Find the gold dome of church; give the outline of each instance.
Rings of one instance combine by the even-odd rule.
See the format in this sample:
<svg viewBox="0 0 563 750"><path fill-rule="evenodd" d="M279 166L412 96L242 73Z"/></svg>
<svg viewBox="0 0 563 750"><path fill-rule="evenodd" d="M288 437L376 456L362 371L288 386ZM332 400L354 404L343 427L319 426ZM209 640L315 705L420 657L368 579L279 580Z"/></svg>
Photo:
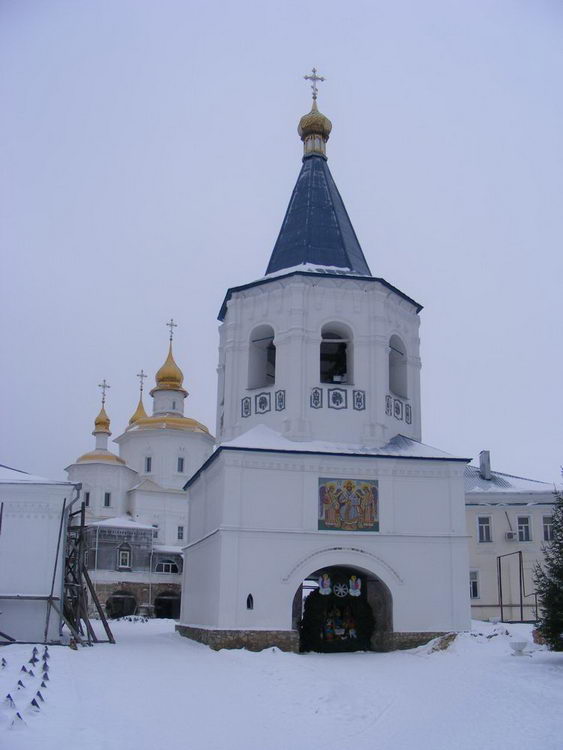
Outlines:
<svg viewBox="0 0 563 750"><path fill-rule="evenodd" d="M311 135L321 135L325 141L328 139L332 129L332 123L327 117L318 110L316 99L313 100L311 111L302 117L299 122L298 129L298 133L302 140Z"/></svg>
<svg viewBox="0 0 563 750"><path fill-rule="evenodd" d="M104 405L102 405L101 409L98 415L95 420L94 434L98 432L104 432L111 435L110 428L110 420L105 410Z"/></svg>
<svg viewBox="0 0 563 750"><path fill-rule="evenodd" d="M142 395L141 395L136 409L134 413L131 417L129 421L129 426L135 423L141 419L147 418L147 414L144 407L142 399Z"/></svg>
<svg viewBox="0 0 563 750"><path fill-rule="evenodd" d="M95 450L87 453L77 458L76 463L97 462L125 465L125 461L108 450L100 449Z"/></svg>
<svg viewBox="0 0 563 750"><path fill-rule="evenodd" d="M172 351L172 343L170 343L168 355L164 363L156 374L156 387L151 391L151 395L156 390L178 390L183 391L183 374L174 359Z"/></svg>

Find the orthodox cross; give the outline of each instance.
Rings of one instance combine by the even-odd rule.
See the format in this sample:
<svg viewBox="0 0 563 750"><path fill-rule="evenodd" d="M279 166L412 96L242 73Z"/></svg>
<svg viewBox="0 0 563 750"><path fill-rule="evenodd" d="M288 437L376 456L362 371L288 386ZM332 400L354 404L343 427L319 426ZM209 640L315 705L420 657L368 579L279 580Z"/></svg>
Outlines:
<svg viewBox="0 0 563 750"><path fill-rule="evenodd" d="M178 324L174 322L173 318L172 317L168 323L166 323L166 326L170 328L170 342L172 342L173 338L174 330L173 330Z"/></svg>
<svg viewBox="0 0 563 750"><path fill-rule="evenodd" d="M106 390L110 388L110 384L106 382L105 377L100 385L99 383L98 387L102 390L102 406L104 406L106 398Z"/></svg>
<svg viewBox="0 0 563 750"><path fill-rule="evenodd" d="M316 68L312 67L312 74L304 76L304 79L312 82L311 87L313 94L313 100L317 99L318 90L317 85L317 81L324 82L325 78L322 76L318 76Z"/></svg>
<svg viewBox="0 0 563 750"><path fill-rule="evenodd" d="M140 392L142 393L143 392L144 382L143 384L144 379L148 377L144 372L142 368L140 372L140 373L137 374L137 376L140 380Z"/></svg>

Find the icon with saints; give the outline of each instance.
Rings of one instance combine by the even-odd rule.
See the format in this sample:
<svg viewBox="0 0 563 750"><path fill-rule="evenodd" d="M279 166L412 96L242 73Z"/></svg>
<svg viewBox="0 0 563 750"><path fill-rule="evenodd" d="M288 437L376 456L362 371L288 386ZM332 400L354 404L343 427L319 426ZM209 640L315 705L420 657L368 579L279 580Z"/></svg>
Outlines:
<svg viewBox="0 0 563 750"><path fill-rule="evenodd" d="M363 531L379 531L378 480L365 479L319 478L319 491L318 530Z"/></svg>

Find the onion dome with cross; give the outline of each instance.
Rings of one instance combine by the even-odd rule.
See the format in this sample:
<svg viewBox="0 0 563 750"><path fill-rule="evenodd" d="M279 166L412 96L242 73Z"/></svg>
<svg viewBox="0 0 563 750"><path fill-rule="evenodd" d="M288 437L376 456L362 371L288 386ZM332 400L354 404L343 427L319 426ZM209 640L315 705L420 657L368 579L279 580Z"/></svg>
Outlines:
<svg viewBox="0 0 563 750"><path fill-rule="evenodd" d="M100 411L95 420L94 429L92 433L96 440L95 446L95 450L82 455L77 459L76 463L99 462L118 464L126 463L119 457L108 450L108 440L111 434L110 427L110 420L105 410L106 392L111 386L104 379L99 386L102 391L102 403Z"/></svg>

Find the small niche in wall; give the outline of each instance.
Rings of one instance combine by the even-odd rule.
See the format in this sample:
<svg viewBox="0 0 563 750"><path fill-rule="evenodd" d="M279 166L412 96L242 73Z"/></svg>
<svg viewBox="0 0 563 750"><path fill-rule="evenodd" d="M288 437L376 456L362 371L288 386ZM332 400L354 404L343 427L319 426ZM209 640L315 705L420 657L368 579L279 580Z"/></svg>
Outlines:
<svg viewBox="0 0 563 750"><path fill-rule="evenodd" d="M247 610L253 610L254 606L254 602L252 594L249 594L247 597L246 604Z"/></svg>

